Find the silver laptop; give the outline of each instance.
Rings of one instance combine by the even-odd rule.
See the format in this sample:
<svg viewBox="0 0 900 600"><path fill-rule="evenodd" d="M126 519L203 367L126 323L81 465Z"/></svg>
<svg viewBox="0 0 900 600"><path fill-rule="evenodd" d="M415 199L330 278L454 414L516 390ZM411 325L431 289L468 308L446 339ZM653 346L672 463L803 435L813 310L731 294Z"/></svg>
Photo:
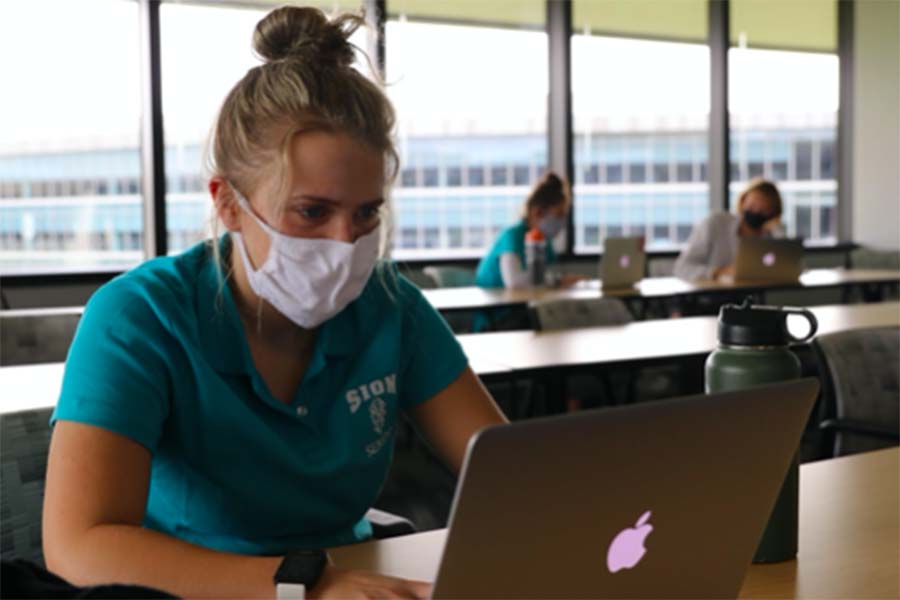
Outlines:
<svg viewBox="0 0 900 600"><path fill-rule="evenodd" d="M799 239L740 238L735 266L735 281L793 281L798 279L802 271L803 255L803 242Z"/></svg>
<svg viewBox="0 0 900 600"><path fill-rule="evenodd" d="M736 597L801 436L818 391L817 380L807 379L739 391L588 411L489 428L476 435L470 443L449 520L449 530L433 592L434 598L617 598Z"/></svg>
<svg viewBox="0 0 900 600"><path fill-rule="evenodd" d="M630 288L644 277L646 258L643 237L609 237L604 239L604 249L600 264L600 271L599 275L603 289Z"/></svg>

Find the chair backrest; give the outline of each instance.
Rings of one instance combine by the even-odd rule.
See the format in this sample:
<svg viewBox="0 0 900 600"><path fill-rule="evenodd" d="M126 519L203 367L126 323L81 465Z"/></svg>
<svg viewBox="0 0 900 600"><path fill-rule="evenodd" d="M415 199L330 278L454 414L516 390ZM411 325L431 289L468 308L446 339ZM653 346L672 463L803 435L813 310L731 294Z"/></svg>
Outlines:
<svg viewBox="0 0 900 600"><path fill-rule="evenodd" d="M21 558L43 565L41 538L41 521L47 460L51 433L49 422L52 408L43 408L0 415L0 523L0 553L4 560Z"/></svg>
<svg viewBox="0 0 900 600"><path fill-rule="evenodd" d="M6 366L65 361L72 340L83 310L82 306L81 307L0 311L0 365Z"/></svg>
<svg viewBox="0 0 900 600"><path fill-rule="evenodd" d="M475 274L474 270L462 267L448 266L427 266L422 271L433 280L438 287L463 287L475 285Z"/></svg>
<svg viewBox="0 0 900 600"><path fill-rule="evenodd" d="M818 336L813 345L821 358L827 380L825 401L833 404L825 413L833 412L836 419L853 421L896 429L900 418L900 327L883 327L848 331ZM891 446L896 442L837 430L834 442L834 456L843 455Z"/></svg>
<svg viewBox="0 0 900 600"><path fill-rule="evenodd" d="M529 306L534 328L538 330L554 330L607 325L622 325L630 322L634 319L622 300L614 298L598 298L585 300L569 299L548 300L532 302Z"/></svg>
<svg viewBox="0 0 900 600"><path fill-rule="evenodd" d="M862 247L852 251L850 255L850 263L853 268L868 269L900 269L900 251L896 250L878 250Z"/></svg>
<svg viewBox="0 0 900 600"><path fill-rule="evenodd" d="M653 258L653 259L648 260L647 268L649 277L671 277L674 273L675 258Z"/></svg>

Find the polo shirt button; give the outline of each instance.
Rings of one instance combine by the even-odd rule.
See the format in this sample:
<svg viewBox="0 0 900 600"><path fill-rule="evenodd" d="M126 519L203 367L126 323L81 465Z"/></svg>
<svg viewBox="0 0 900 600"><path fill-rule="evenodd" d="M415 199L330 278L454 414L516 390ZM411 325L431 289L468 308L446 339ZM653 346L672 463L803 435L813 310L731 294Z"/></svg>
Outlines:
<svg viewBox="0 0 900 600"><path fill-rule="evenodd" d="M302 405L297 407L296 412L298 416L303 417L307 415L308 413L308 408Z"/></svg>

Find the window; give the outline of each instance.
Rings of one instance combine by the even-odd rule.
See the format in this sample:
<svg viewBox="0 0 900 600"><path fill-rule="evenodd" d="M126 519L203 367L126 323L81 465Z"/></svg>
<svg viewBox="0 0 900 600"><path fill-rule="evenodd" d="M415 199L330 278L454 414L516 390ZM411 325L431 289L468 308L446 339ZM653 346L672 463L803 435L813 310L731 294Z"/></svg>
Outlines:
<svg viewBox="0 0 900 600"><path fill-rule="evenodd" d="M335 2L331 0L284 2L257 2L259 9L234 8L226 5L163 3L160 9L162 87L165 131L166 177L177 184L168 186L166 195L169 254L177 253L212 234L212 205L206 187L206 173L203 157L208 137L222 102L230 89L249 69L260 64L251 49L252 34L257 22L271 9L283 4L294 4L319 6L329 12L333 10L357 11L358 4L351 2ZM366 31L359 30L352 41L362 48L366 48ZM400 178L414 182L415 171L403 171ZM202 43L198 43L198 32L215 30L216 34L204 36ZM367 73L368 64L364 61L356 66ZM432 174L427 174L424 185L432 185Z"/></svg>
<svg viewBox="0 0 900 600"><path fill-rule="evenodd" d="M457 187L462 185L462 168L459 166L452 166L447 169L447 186Z"/></svg>
<svg viewBox="0 0 900 600"><path fill-rule="evenodd" d="M732 204L749 179L758 176L768 177L778 185L785 202L783 220L789 235L820 242L834 242L837 238L835 215L836 189L835 145L839 94L839 79L836 35L837 21L836 1L824 0L814 3L795 0L779 2L752 2L748 0L732 0L730 33L732 46L729 51L729 107L731 130L731 198Z"/></svg>
<svg viewBox="0 0 900 600"><path fill-rule="evenodd" d="M142 259L142 201L137 183L140 177L139 138L140 105L138 4L121 0L86 0L78 3L61 0L5 0L0 5L0 81L19 82L0 95L0 273L74 271L129 268ZM120 191L113 184L123 177L135 183L131 189Z"/></svg>
<svg viewBox="0 0 900 600"><path fill-rule="evenodd" d="M513 3L435 2L420 0L387 0L386 63L387 91L397 110L401 167L418 166L427 175L429 169L441 170L447 176L419 187L410 178L401 177L393 191L397 222L394 256L401 259L457 256L481 256L499 231L517 220L525 197L546 163L546 107L549 77L543 1L525 1Z"/></svg>
<svg viewBox="0 0 900 600"><path fill-rule="evenodd" d="M626 235L645 236L648 249L672 248L683 241L678 238L680 227L688 228L706 215L708 204L705 180L710 79L706 2L698 1L670 3L647 0L576 1L573 5L572 79L574 124L575 200L575 252L597 252L606 237Z"/></svg>

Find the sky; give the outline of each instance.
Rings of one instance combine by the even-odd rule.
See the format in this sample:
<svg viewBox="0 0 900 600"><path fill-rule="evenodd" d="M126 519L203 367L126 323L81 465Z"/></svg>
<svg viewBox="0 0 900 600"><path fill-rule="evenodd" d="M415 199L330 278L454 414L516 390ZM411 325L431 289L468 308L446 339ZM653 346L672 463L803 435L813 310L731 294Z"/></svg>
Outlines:
<svg viewBox="0 0 900 600"><path fill-rule="evenodd" d="M0 4L0 76L6 93L0 95L0 152L45 150L71 146L137 144L141 103L138 13L136 3L125 0L3 0ZM547 68L546 33L417 23L400 20L387 24L387 92L397 107L401 135L518 131L543 132L546 122ZM709 53L703 45L578 36L573 41L573 97L576 125L598 118L653 122L687 116L701 123L709 109ZM163 95L167 143L203 143L227 90L249 69L259 63L250 50L251 30L263 11L203 7L168 3L161 10ZM737 114L821 115L835 113L838 104L837 57L832 55L735 49L730 52L730 109ZM355 38L364 46L365 32Z"/></svg>

